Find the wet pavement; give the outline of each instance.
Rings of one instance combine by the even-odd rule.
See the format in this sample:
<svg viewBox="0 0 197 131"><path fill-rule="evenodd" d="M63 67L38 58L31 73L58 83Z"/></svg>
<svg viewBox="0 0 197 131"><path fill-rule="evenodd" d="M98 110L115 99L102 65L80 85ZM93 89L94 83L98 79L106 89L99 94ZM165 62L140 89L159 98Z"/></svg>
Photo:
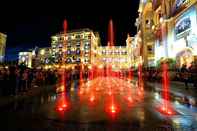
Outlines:
<svg viewBox="0 0 197 131"><path fill-rule="evenodd" d="M137 86L136 82L132 82L125 80L121 80L117 78L99 78L80 85L74 88L74 84L69 88L67 92L59 93L51 91L36 95L37 96L22 99L10 103L1 107L0 110L1 121L0 128L4 130L22 131L41 130L49 130L54 131L58 130L81 131L114 131L147 130L153 131L161 130L196 131L197 129L197 109L195 103L185 101L184 99L171 93L171 99L170 104L175 113L171 115L163 114L157 110L163 103L162 102L161 91L151 88L141 87Z"/></svg>

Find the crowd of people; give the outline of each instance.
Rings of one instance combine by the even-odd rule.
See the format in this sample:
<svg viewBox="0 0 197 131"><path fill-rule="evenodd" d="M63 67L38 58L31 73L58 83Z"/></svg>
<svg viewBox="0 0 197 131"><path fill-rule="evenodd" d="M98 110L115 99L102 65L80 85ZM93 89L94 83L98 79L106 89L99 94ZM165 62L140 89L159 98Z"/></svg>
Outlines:
<svg viewBox="0 0 197 131"><path fill-rule="evenodd" d="M185 83L185 87L188 88L188 84L191 83L192 83L194 87L197 87L197 66L193 65L188 68L187 69L186 65L184 65L180 68L172 69L169 70L169 79L172 81L177 81ZM158 82L161 81L162 77L162 68L157 69L155 68L150 68L148 69L144 69L144 79L149 79L147 80L155 82L158 81Z"/></svg>
<svg viewBox="0 0 197 131"><path fill-rule="evenodd" d="M12 66L8 67L1 67L0 70L0 96L16 95L27 92L29 90L33 87L40 87L48 85L56 84L57 83L61 80L62 82L62 74L61 70L43 69L30 69L25 67L15 66ZM184 65L183 64L182 68L171 70L169 70L169 79L173 81L177 81L184 82L187 89L189 83L193 83L193 87L197 87L197 66L192 66L188 68ZM66 82L66 87L70 87L73 82L75 87L79 86L80 72L80 67L74 69L65 69L64 72L65 77L64 81ZM144 81L145 80L152 81L161 81L162 77L162 68L147 68L142 70L144 71L142 72ZM84 70L83 71L83 79L86 80L88 79L88 69ZM136 73L133 74L137 74L136 71L132 70Z"/></svg>
<svg viewBox="0 0 197 131"><path fill-rule="evenodd" d="M45 85L55 84L57 82L58 78L58 72L55 70L51 71L53 70L34 69L30 69L25 67L14 66L10 66L8 67L1 67L0 70L0 96L6 96L22 94L27 92L33 87L41 87Z"/></svg>

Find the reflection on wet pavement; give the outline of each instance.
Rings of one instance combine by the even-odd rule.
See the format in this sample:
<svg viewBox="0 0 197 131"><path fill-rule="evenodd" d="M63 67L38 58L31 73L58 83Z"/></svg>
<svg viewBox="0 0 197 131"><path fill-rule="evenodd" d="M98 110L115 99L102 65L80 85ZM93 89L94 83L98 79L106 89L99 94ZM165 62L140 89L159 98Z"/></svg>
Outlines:
<svg viewBox="0 0 197 131"><path fill-rule="evenodd" d="M166 116L159 113L155 108L159 102L161 104L161 92L156 90L150 91L141 90L131 82L126 80L117 80L117 78L99 78L87 83L85 83L78 88L74 88L66 92L56 94L55 92L48 92L28 99L24 99L9 104L0 109L1 119L1 127L6 129L17 130L17 129L24 130L26 129L31 130L60 130L79 131L99 131L104 130L108 131L151 130L159 130L163 129L170 130L197 130L197 111L195 105L189 107L184 103L180 101L183 99L177 98L174 94L171 102L174 109L178 112L176 115Z"/></svg>

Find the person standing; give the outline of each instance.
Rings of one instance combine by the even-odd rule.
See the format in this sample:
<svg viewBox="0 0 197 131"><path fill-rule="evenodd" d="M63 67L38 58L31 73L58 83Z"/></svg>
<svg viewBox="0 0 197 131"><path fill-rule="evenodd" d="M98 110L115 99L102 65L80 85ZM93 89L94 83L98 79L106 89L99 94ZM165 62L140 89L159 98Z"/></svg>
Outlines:
<svg viewBox="0 0 197 131"><path fill-rule="evenodd" d="M23 74L22 72L22 91L25 92L27 91L27 86L28 74L27 70L24 70Z"/></svg>
<svg viewBox="0 0 197 131"><path fill-rule="evenodd" d="M185 89L190 89L188 87L189 75L188 71L185 64L184 66L183 64L183 67L181 69L182 74L185 85Z"/></svg>
<svg viewBox="0 0 197 131"><path fill-rule="evenodd" d="M20 86L20 72L19 68L16 68L15 72L16 78L16 87L15 91L16 95L18 95Z"/></svg>
<svg viewBox="0 0 197 131"><path fill-rule="evenodd" d="M16 78L15 67L11 66L9 68L9 93L7 94L11 95L15 95L16 83Z"/></svg>

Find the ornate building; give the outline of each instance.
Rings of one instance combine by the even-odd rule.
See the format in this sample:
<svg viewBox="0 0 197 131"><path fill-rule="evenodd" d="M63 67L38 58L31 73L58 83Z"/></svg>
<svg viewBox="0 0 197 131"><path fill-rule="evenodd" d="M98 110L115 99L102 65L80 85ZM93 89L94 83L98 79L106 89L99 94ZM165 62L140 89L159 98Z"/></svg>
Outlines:
<svg viewBox="0 0 197 131"><path fill-rule="evenodd" d="M197 27L197 1L195 0L140 0L138 24L139 31L141 31L142 45L142 50L141 54L142 54L145 65L150 65L162 59L169 58L175 59L178 66L185 64L189 66L196 59L197 51L197 36L195 30Z"/></svg>

